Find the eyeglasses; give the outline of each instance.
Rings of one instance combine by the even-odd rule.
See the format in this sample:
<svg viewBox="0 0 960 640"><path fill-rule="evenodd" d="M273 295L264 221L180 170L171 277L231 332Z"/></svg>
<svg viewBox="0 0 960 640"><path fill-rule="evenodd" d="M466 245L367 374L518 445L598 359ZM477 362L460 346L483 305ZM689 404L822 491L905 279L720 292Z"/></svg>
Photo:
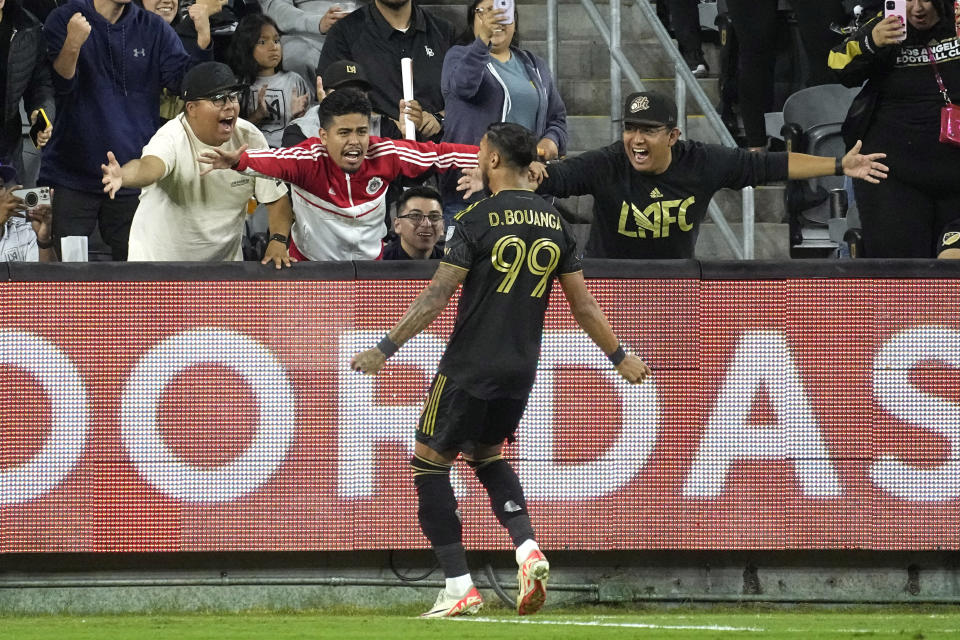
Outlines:
<svg viewBox="0 0 960 640"><path fill-rule="evenodd" d="M655 135L668 129L669 127L665 125L642 125L631 123L624 123L624 130L627 132L638 132L644 135Z"/></svg>
<svg viewBox="0 0 960 640"><path fill-rule="evenodd" d="M411 213L409 214L399 215L397 218L409 219L415 226L418 226L426 220L431 224L437 224L443 221L443 217L441 213L433 214Z"/></svg>
<svg viewBox="0 0 960 640"><path fill-rule="evenodd" d="M228 101L239 103L242 91L230 91L232 92L221 93L202 98L200 99L211 101L215 107L224 107Z"/></svg>

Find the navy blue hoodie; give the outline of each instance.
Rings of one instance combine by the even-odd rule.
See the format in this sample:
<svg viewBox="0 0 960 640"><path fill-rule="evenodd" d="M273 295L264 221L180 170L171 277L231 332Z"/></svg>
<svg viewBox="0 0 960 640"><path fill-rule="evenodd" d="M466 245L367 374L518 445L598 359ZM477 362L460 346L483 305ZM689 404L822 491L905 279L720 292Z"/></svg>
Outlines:
<svg viewBox="0 0 960 640"><path fill-rule="evenodd" d="M91 33L81 49L75 75L69 81L53 71L57 116L51 139L43 153L40 175L41 184L61 185L80 191L99 193L103 190L101 164L105 162L107 150L113 151L120 165L140 156L142 149L159 127L159 105L161 89L166 87L178 93L182 78L192 61L174 30L160 17L129 3L114 25L95 11L92 0L72 0L50 12L44 28L48 56L51 62L56 59L66 38L67 24L74 13L80 12L91 25ZM120 189L121 195L138 193L133 189Z"/></svg>

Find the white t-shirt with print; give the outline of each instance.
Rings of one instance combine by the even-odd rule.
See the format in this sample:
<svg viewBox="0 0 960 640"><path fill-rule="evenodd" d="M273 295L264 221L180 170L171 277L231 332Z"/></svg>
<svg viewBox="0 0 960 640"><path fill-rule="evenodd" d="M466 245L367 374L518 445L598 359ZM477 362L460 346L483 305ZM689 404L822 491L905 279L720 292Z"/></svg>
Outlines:
<svg viewBox="0 0 960 640"><path fill-rule="evenodd" d="M37 245L37 238L30 221L16 216L11 216L4 225L3 234L0 238L0 262L37 262L39 258L39 249Z"/></svg>
<svg viewBox="0 0 960 640"><path fill-rule="evenodd" d="M142 190L139 204L130 229L128 261L242 261L241 242L249 197L254 196L260 203L272 203L287 194L287 187L280 181L243 175L232 170L216 170L204 176L198 175L208 165L200 165L197 159L201 153L214 148L197 139L183 113L161 127L143 149L142 156L155 156L165 164L165 173L161 179ZM246 144L255 149L268 147L262 133L253 124L238 118L231 138L219 148L231 152Z"/></svg>

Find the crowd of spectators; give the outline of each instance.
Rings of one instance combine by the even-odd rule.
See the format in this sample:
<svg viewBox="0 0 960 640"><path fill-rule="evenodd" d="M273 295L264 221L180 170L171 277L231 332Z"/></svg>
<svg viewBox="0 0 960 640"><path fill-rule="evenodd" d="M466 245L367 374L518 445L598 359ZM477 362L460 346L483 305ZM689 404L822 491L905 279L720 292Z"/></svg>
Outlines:
<svg viewBox="0 0 960 640"><path fill-rule="evenodd" d="M62 237L100 235L114 260L239 260L249 214L259 202L266 210L268 238L261 260L280 266L299 260L436 258L455 214L484 195L474 169L477 144L491 122L520 123L536 136L540 161L531 167L531 187L551 196L594 195L595 205L587 256L629 258L691 257L707 204L716 189L837 173L854 177L868 255L923 257L960 251L960 227L952 213L960 199L948 177L960 150L935 141L943 98L924 55L931 51L948 89L960 85L952 1L907 0L909 19L902 40L877 0L864 0L863 20L843 43L835 32L846 16L844 0L795 1L794 8L809 58L808 82L865 83L844 160L768 152L761 119L769 103L776 38L771 19L778 1L726 1L739 46L739 104L747 149L730 150L680 139L673 102L656 92L633 93L624 104L623 139L609 146L565 159L569 138L564 100L544 59L522 47L518 12L508 15L490 0L466 0L463 31L411 0L373 0L360 4L311 0L65 0L0 0L0 163L9 176L3 193L8 239L15 219L26 231L41 229L56 250ZM21 105L34 127L32 141L42 153L38 181L55 193L49 212L28 211L8 187L24 174ZM657 2L674 29L680 51L697 76L708 72L692 0ZM410 57L414 71L413 98L405 101L400 59ZM895 202L923 203L909 216ZM412 123L416 140L403 140L407 123ZM44 236L37 257L47 256Z"/></svg>

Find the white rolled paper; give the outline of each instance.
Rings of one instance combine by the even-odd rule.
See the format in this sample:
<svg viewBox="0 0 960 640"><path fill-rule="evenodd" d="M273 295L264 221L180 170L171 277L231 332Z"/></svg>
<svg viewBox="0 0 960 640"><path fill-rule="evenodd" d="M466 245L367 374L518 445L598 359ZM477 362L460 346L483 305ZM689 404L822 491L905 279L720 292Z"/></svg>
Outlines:
<svg viewBox="0 0 960 640"><path fill-rule="evenodd" d="M412 58L405 57L401 59L401 69L403 97L404 101L409 101L414 99L413 81ZM410 119L405 119L405 126L404 137L409 140L416 140L416 128L414 124Z"/></svg>

